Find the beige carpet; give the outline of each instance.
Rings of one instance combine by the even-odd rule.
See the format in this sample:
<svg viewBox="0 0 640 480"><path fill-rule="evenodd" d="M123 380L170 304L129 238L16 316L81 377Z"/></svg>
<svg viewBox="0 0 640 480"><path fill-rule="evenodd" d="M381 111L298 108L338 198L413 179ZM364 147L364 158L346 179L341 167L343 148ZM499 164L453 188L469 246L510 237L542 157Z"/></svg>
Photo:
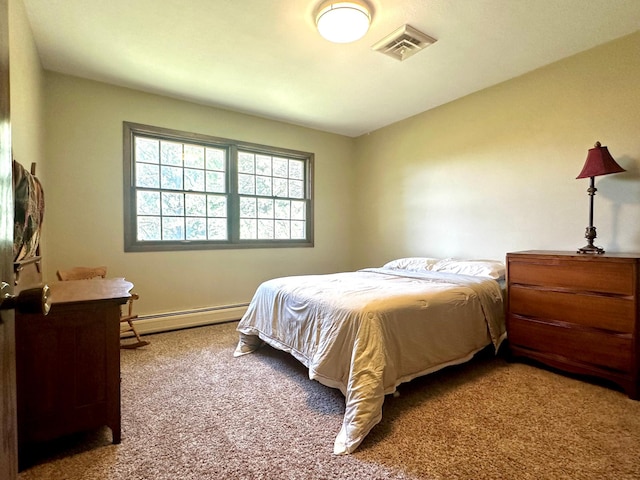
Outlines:
<svg viewBox="0 0 640 480"><path fill-rule="evenodd" d="M399 397L386 397L382 423L375 427L355 454L335 457L331 450L345 409L342 394L308 379L306 369L290 356L267 347L239 359L231 356L236 343L235 322L149 336L152 345L135 351L122 351L122 407L123 439L121 445L111 445L108 428L46 446L43 452L33 452L32 464L18 475L20 480L47 479L57 480L154 479L160 480L213 479L640 479L640 402L630 400L621 392L520 363L507 364L502 358L484 355L465 365L453 367L401 386Z"/></svg>

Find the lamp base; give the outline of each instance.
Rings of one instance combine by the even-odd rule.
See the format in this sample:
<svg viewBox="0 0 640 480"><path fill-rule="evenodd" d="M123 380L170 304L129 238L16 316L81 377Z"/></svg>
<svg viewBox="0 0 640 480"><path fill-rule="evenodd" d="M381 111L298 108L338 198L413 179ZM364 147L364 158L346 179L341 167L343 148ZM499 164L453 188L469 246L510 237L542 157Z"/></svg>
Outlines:
<svg viewBox="0 0 640 480"><path fill-rule="evenodd" d="M582 254L596 254L600 255L605 253L605 251L603 248L595 246L591 244L588 245L577 250L577 253Z"/></svg>
<svg viewBox="0 0 640 480"><path fill-rule="evenodd" d="M597 236L596 232L596 228L592 224L592 213L590 216L590 225L586 228L585 237L589 243L587 245L577 250L577 253L584 254L603 254L606 252L600 247L594 246L593 243ZM593 201L593 196L591 198Z"/></svg>

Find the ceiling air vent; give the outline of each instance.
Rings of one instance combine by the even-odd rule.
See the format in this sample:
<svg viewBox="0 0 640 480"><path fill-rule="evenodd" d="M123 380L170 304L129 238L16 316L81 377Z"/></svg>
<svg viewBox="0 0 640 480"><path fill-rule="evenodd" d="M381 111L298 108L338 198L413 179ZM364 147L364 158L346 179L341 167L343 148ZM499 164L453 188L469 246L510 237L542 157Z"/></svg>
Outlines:
<svg viewBox="0 0 640 480"><path fill-rule="evenodd" d="M408 25L404 25L372 46L373 50L377 51L401 61L402 61L435 42L435 39L423 33Z"/></svg>

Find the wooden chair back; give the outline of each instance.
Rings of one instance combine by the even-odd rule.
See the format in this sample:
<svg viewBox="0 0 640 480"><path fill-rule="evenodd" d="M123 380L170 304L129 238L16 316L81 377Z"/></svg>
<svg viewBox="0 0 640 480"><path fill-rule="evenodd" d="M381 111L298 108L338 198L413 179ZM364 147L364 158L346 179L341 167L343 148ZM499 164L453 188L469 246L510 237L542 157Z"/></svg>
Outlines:
<svg viewBox="0 0 640 480"><path fill-rule="evenodd" d="M76 267L66 270L60 270L56 271L58 279L62 281L81 280L87 280L95 278L106 278L107 267L103 266L98 267Z"/></svg>

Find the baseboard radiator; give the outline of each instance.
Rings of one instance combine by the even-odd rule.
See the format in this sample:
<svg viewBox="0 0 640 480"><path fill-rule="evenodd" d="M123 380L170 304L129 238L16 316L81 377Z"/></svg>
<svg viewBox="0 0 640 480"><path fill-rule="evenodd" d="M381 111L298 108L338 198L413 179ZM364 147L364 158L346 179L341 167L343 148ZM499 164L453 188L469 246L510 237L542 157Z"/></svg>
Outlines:
<svg viewBox="0 0 640 480"><path fill-rule="evenodd" d="M134 322L136 329L139 334L148 334L207 325L232 321L239 320L246 311L249 303L241 304L217 306L180 311L146 315L140 315Z"/></svg>

